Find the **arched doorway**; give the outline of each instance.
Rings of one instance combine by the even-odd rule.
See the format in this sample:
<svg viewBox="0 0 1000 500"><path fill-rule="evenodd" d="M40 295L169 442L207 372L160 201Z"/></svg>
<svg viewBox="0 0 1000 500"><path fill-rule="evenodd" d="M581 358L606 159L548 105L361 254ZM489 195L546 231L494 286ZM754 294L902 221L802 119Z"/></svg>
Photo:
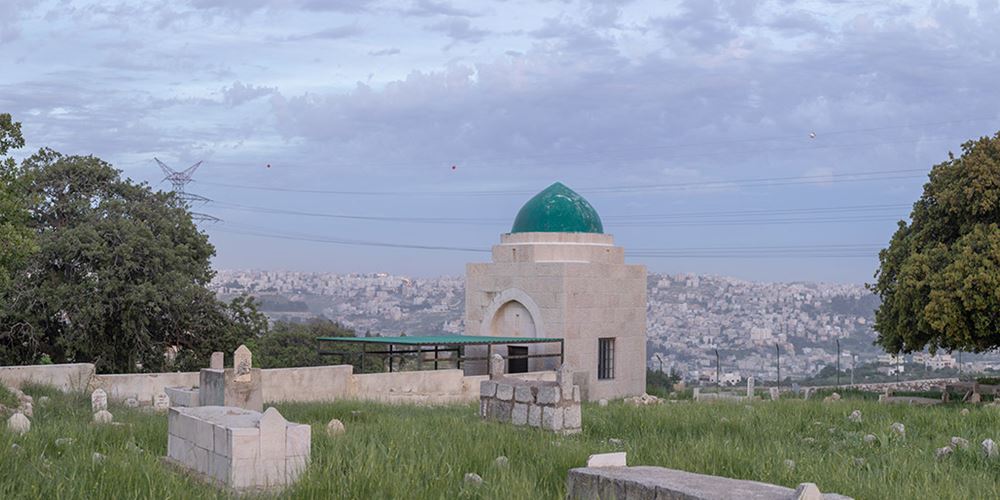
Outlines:
<svg viewBox="0 0 1000 500"><path fill-rule="evenodd" d="M533 338L537 336L534 320L530 312L523 304L515 300L511 300L500 306L493 318L490 328L490 336ZM506 354L508 358L507 365L507 373L527 373L532 364L529 363L530 359L526 357L531 351L528 346L508 345Z"/></svg>
<svg viewBox="0 0 1000 500"><path fill-rule="evenodd" d="M490 336L515 337L522 337L533 338L537 337L534 319L528 309L521 303L515 300L511 300L501 305L494 316L490 328Z"/></svg>

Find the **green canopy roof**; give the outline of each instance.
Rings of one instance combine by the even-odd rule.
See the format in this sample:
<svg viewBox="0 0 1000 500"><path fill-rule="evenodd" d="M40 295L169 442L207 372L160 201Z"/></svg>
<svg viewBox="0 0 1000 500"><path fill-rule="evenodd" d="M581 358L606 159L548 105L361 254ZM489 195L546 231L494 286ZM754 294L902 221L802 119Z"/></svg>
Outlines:
<svg viewBox="0 0 1000 500"><path fill-rule="evenodd" d="M559 342L563 339L555 338L498 337L488 336L444 335L436 336L411 336L389 337L317 337L318 341L342 342L351 343L360 343L425 346L430 345L465 345L488 344L512 344Z"/></svg>
<svg viewBox="0 0 1000 500"><path fill-rule="evenodd" d="M540 232L603 233L603 225L597 212L589 202L577 193L560 182L556 182L527 201L517 214L510 233Z"/></svg>

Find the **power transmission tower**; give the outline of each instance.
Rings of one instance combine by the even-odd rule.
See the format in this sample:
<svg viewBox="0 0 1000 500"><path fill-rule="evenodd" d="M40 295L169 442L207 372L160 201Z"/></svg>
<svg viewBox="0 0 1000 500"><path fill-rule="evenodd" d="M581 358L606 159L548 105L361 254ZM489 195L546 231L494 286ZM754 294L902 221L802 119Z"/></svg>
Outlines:
<svg viewBox="0 0 1000 500"><path fill-rule="evenodd" d="M196 203L206 203L212 200L205 197L191 193L186 192L186 185L192 181L193 175L201 165L202 161L198 162L184 170L175 170L165 164L157 158L153 157L165 175L164 180L169 181L172 186L172 190L178 198L190 205ZM204 213L190 211L192 220L202 222L221 222L221 219Z"/></svg>

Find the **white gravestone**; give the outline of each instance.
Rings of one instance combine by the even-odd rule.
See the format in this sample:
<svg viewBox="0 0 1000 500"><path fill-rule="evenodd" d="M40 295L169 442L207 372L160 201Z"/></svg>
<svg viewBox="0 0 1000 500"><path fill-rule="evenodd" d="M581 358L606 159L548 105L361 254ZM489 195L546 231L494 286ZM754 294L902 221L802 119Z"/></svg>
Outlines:
<svg viewBox="0 0 1000 500"><path fill-rule="evenodd" d="M495 378L502 377L505 373L505 362L503 358L500 354L493 354L490 358L489 374L491 378Z"/></svg>
<svg viewBox="0 0 1000 500"><path fill-rule="evenodd" d="M170 401L169 396L165 393L159 393L154 396L153 401L153 408L158 411L166 411L170 406Z"/></svg>
<svg viewBox="0 0 1000 500"><path fill-rule="evenodd" d="M753 398L754 396L755 384L755 380L753 376L749 376L747 379L747 395L746 393L747 398Z"/></svg>
<svg viewBox="0 0 1000 500"><path fill-rule="evenodd" d="M98 424L110 424L113 420L113 415L106 410L101 410L94 413L93 417L93 421Z"/></svg>
<svg viewBox="0 0 1000 500"><path fill-rule="evenodd" d="M251 369L252 367L252 355L249 349L244 345L240 345L234 353L234 380L237 382L250 382L252 377Z"/></svg>
<svg viewBox="0 0 1000 500"><path fill-rule="evenodd" d="M92 392L91 396L92 408L92 412L96 413L103 410L107 410L107 394L103 389L99 388Z"/></svg>
<svg viewBox="0 0 1000 500"><path fill-rule="evenodd" d="M211 356L210 363L210 369L217 370L224 370L224 352L213 352Z"/></svg>
<svg viewBox="0 0 1000 500"><path fill-rule="evenodd" d="M769 387L770 398L775 401L779 399L780 395L779 390L777 387L771 387L770 389Z"/></svg>

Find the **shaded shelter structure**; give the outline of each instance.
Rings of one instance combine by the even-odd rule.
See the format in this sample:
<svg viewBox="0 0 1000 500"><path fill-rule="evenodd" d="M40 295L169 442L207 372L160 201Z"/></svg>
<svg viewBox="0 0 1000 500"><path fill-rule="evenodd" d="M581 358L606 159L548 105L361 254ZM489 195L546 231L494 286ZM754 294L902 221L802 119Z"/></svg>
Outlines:
<svg viewBox="0 0 1000 500"><path fill-rule="evenodd" d="M319 354L340 356L343 363L349 362L353 356L364 370L366 356L376 356L387 361L389 373L394 371L394 360L400 360L395 366L399 367L404 356L416 354L420 369L433 364L433 369L448 368L463 369L463 364L480 361L485 362L495 351L506 359L508 373L527 372L529 359L546 358L558 358L558 363L562 365L564 356L564 340L559 338L536 338L454 335L435 336L365 337L318 337ZM528 353L527 348L519 349L521 344L541 344L558 345L558 352ZM348 351L336 347L350 344L361 346L361 351ZM472 346L478 347L471 350L467 348Z"/></svg>

